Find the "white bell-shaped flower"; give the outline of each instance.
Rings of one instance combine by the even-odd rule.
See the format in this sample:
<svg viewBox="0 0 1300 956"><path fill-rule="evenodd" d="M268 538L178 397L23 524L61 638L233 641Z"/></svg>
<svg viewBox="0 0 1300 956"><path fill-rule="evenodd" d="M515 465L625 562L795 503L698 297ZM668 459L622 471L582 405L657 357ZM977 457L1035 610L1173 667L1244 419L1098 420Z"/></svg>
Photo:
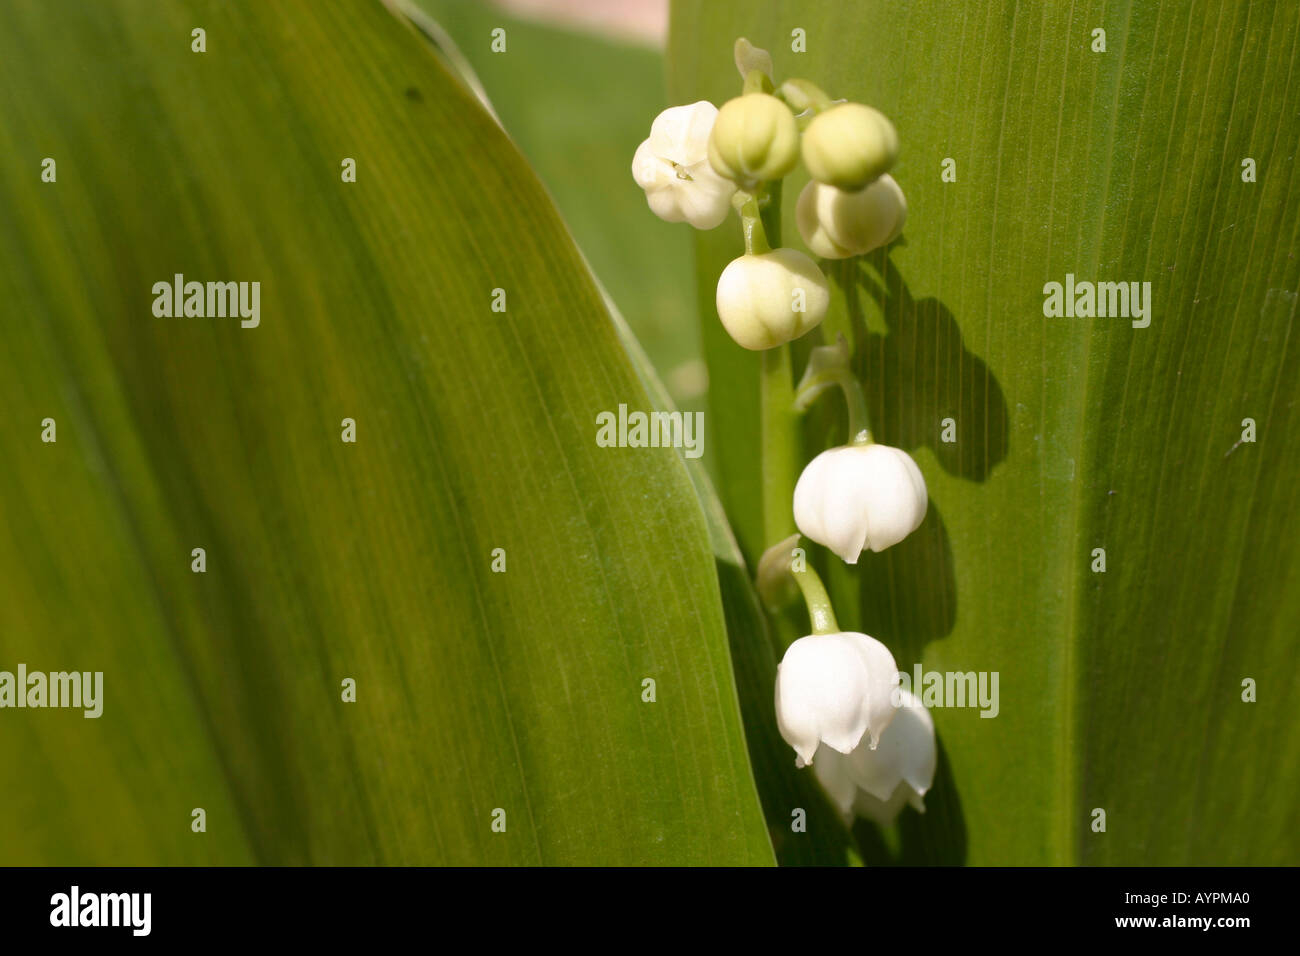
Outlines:
<svg viewBox="0 0 1300 956"><path fill-rule="evenodd" d="M687 106L672 107L660 113L653 122L649 138L641 143L633 157L632 170L635 181L645 190L649 207L660 218L670 222L686 221L697 229L711 229L722 223L730 210L735 184L717 174L708 161L708 141L719 111L710 102L700 101Z"/></svg>
<svg viewBox="0 0 1300 956"><path fill-rule="evenodd" d="M896 662L887 647L870 636L852 631L804 636L791 644L778 668L776 682L776 715L781 736L796 750L798 766L810 764L821 745L846 755L861 745L873 749L897 711L892 695L900 682Z"/></svg>
<svg viewBox="0 0 1300 956"><path fill-rule="evenodd" d="M812 251L823 258L839 259L866 254L891 242L901 234L906 220L907 206L903 192L891 175L885 174L855 193L811 180L800 193L796 210L796 222L803 240Z"/></svg>
<svg viewBox="0 0 1300 956"><path fill-rule="evenodd" d="M872 443L843 446L822 452L805 467L796 485L793 500L794 517L801 534L829 548L849 564L855 564L865 549L879 552L903 539L921 524L927 511L928 496L923 475L910 455L895 447Z"/></svg>
<svg viewBox="0 0 1300 956"><path fill-rule="evenodd" d="M779 248L768 252L744 255L730 262L719 278L716 294L716 305L719 317L730 336L742 347L752 350L762 350L776 347L799 337L818 325L826 314L830 299L828 282L814 261L799 251L788 248Z"/></svg>
<svg viewBox="0 0 1300 956"><path fill-rule="evenodd" d="M875 821L883 826L891 825L906 804L910 804L919 812L924 812L924 796L931 787L936 769L937 757L933 719L917 697L901 688L896 692L901 705L874 749L860 746L847 755L825 746L817 752L813 767L815 775L847 823L855 814Z"/></svg>

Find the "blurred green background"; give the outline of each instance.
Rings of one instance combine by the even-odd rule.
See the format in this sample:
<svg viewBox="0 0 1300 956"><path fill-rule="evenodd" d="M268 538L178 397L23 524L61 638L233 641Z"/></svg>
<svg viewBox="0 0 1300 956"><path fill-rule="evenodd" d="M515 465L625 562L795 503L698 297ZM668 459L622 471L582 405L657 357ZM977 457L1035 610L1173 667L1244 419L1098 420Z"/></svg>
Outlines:
<svg viewBox="0 0 1300 956"><path fill-rule="evenodd" d="M651 359L675 403L685 410L703 410L708 379L701 351L695 288L682 278L694 273L694 230L685 224L664 223L652 214L631 175L631 158L638 144L648 136L651 119L668 106L663 52L626 38L525 19L483 0L417 0L417 5L437 20L478 75L502 124L540 176L590 264ZM492 30L505 29L508 54L491 52ZM713 442L705 440L706 459Z"/></svg>

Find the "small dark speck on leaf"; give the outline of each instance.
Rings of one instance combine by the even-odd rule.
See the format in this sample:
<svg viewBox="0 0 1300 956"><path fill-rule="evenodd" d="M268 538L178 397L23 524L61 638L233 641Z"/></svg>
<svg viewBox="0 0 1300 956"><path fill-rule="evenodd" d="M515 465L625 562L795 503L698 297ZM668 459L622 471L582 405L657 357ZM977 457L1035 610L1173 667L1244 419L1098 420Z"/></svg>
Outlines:
<svg viewBox="0 0 1300 956"><path fill-rule="evenodd" d="M423 97L420 91L416 87L412 86L405 89L405 95L408 99L414 102L423 102Z"/></svg>

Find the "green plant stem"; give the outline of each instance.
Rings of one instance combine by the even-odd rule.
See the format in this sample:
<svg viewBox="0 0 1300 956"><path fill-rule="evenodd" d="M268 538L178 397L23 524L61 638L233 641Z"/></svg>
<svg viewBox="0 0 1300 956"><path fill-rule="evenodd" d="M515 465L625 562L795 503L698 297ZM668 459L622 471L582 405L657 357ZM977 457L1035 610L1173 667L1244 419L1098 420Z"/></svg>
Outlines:
<svg viewBox="0 0 1300 956"><path fill-rule="evenodd" d="M800 452L799 422L794 407L794 392L790 349L788 344L763 351L761 361L761 412L764 539L769 545L794 534L793 497ZM766 186L766 195L755 199L765 237L779 247L781 236L781 182L777 181Z"/></svg>
<svg viewBox="0 0 1300 956"><path fill-rule="evenodd" d="M782 217L781 213L782 191L783 182L779 179L765 184L758 196L758 206L765 234L774 249L781 246Z"/></svg>
<svg viewBox="0 0 1300 956"><path fill-rule="evenodd" d="M809 108L816 114L828 109L834 105L829 96L819 87L810 81L802 79L790 79L782 83L775 94L784 101L798 114Z"/></svg>
<svg viewBox="0 0 1300 956"><path fill-rule="evenodd" d="M801 446L798 415L794 406L794 386L790 345L785 344L761 352L760 393L761 464L763 523L764 540L769 546L796 533L793 515L793 494L800 464ZM781 245L781 181L763 184L750 207L747 201L741 211L743 224L747 212L759 212L757 228L745 225L747 250L754 234L763 235L765 252L769 241L774 248ZM788 645L802 635L793 608L770 614L771 633L778 660Z"/></svg>
<svg viewBox="0 0 1300 956"><path fill-rule="evenodd" d="M790 350L785 344L762 352L761 364L762 499L764 512L764 540L775 543L795 532L792 508L799 449L798 419L794 411Z"/></svg>
<svg viewBox="0 0 1300 956"><path fill-rule="evenodd" d="M732 201L740 216L746 255L760 255L771 251L766 230L760 210L760 201L758 195L742 192L738 192Z"/></svg>
<svg viewBox="0 0 1300 956"><path fill-rule="evenodd" d="M774 89L772 79L761 70L755 69L749 71L744 80L742 95L754 93L772 93Z"/></svg>
<svg viewBox="0 0 1300 956"><path fill-rule="evenodd" d="M869 425L869 414L864 392L860 381L847 369L845 374L841 376L838 383L843 391L847 405L850 437L850 444L855 445L871 444L873 440Z"/></svg>
<svg viewBox="0 0 1300 956"><path fill-rule="evenodd" d="M836 633L840 631L829 596L818 574L811 566L807 566L803 571L791 572L803 595L811 622L812 634L821 635Z"/></svg>
<svg viewBox="0 0 1300 956"><path fill-rule="evenodd" d="M869 422L869 410L861 383L848 364L847 350L833 360L824 359L828 353L838 353L839 348L848 349L841 335L839 345L815 349L808 368L795 392L795 409L801 414L807 411L820 395L829 388L838 386L843 393L847 407L849 426L849 444L856 445L870 444L873 440Z"/></svg>

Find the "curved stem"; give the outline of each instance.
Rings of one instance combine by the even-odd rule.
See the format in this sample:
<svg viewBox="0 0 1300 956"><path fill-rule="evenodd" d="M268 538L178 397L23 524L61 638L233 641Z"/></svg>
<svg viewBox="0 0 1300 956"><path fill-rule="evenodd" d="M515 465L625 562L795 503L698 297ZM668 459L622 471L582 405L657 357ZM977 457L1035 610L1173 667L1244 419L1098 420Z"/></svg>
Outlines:
<svg viewBox="0 0 1300 956"><path fill-rule="evenodd" d="M797 114L807 109L811 109L815 115L834 105L827 94L819 87L810 81L796 78L784 81L778 89L776 95L787 103Z"/></svg>
<svg viewBox="0 0 1300 956"><path fill-rule="evenodd" d="M828 594L817 572L810 565L801 571L791 571L801 591L808 609L813 635L838 634L840 630Z"/></svg>
<svg viewBox="0 0 1300 956"><path fill-rule="evenodd" d="M856 376L846 369L838 382L844 394L848 411L850 438L849 444L856 445L871 444L873 440L869 425L869 414L864 392L860 383Z"/></svg>
<svg viewBox="0 0 1300 956"><path fill-rule="evenodd" d="M808 367L795 393L795 411L804 413L820 395L829 388L837 386L842 390L847 406L849 425L849 444L858 445L869 444L873 442L869 422L869 410L861 383L849 366L847 344L841 335L838 345L815 348Z"/></svg>

